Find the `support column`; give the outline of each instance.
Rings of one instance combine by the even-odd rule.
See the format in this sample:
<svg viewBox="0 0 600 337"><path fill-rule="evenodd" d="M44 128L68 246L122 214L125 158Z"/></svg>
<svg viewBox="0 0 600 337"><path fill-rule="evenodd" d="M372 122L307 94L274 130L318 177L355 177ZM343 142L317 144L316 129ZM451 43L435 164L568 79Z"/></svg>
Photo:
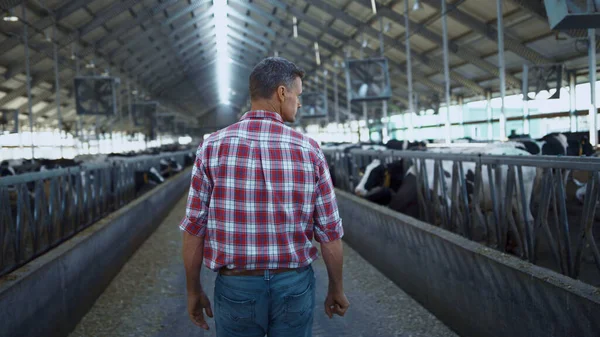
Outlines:
<svg viewBox="0 0 600 337"><path fill-rule="evenodd" d="M576 112L576 74L574 71L570 71L568 77L569 75L569 92L570 114L570 132L578 132L578 126Z"/></svg>
<svg viewBox="0 0 600 337"><path fill-rule="evenodd" d="M451 143L450 116L449 111L451 102L450 97L450 84L449 67L448 36L447 25L446 4L446 0L441 0L441 4L443 36L443 51L444 69L445 87L445 91L446 111L444 115L445 135L445 141L447 144Z"/></svg>
<svg viewBox="0 0 600 337"><path fill-rule="evenodd" d="M76 42L73 42L73 51L72 49L73 56L75 60L76 72L76 77L80 76L80 60L78 55L78 50ZM82 124L82 117L81 115L77 115L77 122L80 127L79 126L78 132L76 135L76 137L80 138L80 142L83 135ZM80 40L79 39L79 36L78 35L76 41Z"/></svg>
<svg viewBox="0 0 600 337"><path fill-rule="evenodd" d="M408 1L404 1L404 13L405 25L406 33L405 31L406 59L406 67L408 87L408 102L409 100L408 113L409 118L408 127L408 137L404 137L412 141L414 138L414 132L412 120L412 117L415 110L414 106L413 97L414 97L413 90L412 70L411 59L410 34L410 29L409 10Z"/></svg>
<svg viewBox="0 0 600 337"><path fill-rule="evenodd" d="M338 124L339 124L339 100L338 91L337 74L334 74L333 78L334 90L334 103L335 123Z"/></svg>
<svg viewBox="0 0 600 337"><path fill-rule="evenodd" d="M387 119L388 115L387 107L387 100L382 100L382 116L385 121L383 124L382 129L381 135L382 135L381 139L383 143L386 143L389 138L388 135L388 123ZM380 33L379 34L380 53L381 57L385 57L384 54L384 29L383 20L382 16L379 16Z"/></svg>
<svg viewBox="0 0 600 337"><path fill-rule="evenodd" d="M325 103L325 107L324 107L327 114L327 123L330 123L329 112L329 108L328 110L329 105L328 98L327 78L328 73L327 70L323 70L323 85L325 100L324 105Z"/></svg>
<svg viewBox="0 0 600 337"><path fill-rule="evenodd" d="M589 114L589 121L590 143L594 146L598 145L597 111L596 96L595 88L596 84L596 40L595 29L588 29L589 45L588 43L589 65L589 73L591 96L591 102Z"/></svg>
<svg viewBox="0 0 600 337"><path fill-rule="evenodd" d="M491 90L487 90L485 94L487 103L486 107L488 124L488 140L493 140L493 113L491 103Z"/></svg>
<svg viewBox="0 0 600 337"><path fill-rule="evenodd" d="M130 127L132 127L134 123L133 122L132 108L131 95L130 81L128 78L127 83L127 96L128 112Z"/></svg>
<svg viewBox="0 0 600 337"><path fill-rule="evenodd" d="M31 145L31 149L32 161L35 157L34 144L33 120L31 89L30 60L28 38L28 24L23 24L24 30L24 34L23 36L25 52L26 74L26 84L28 104L28 114L30 127ZM27 23L27 12L25 3L22 3L22 9L23 21Z"/></svg>
<svg viewBox="0 0 600 337"><path fill-rule="evenodd" d="M461 96L458 96L458 102L457 102L459 110L460 118L461 133L460 137L465 137L464 122L464 98L461 94Z"/></svg>
<svg viewBox="0 0 600 337"><path fill-rule="evenodd" d="M63 124L61 108L60 91L59 65L58 60L57 35L57 29L55 24L53 27L53 51L54 65L55 79L56 105L58 122L58 126L60 138L60 157L63 158L63 147L62 142L63 138L62 134L63 128Z"/></svg>
<svg viewBox="0 0 600 337"><path fill-rule="evenodd" d="M499 71L500 75L500 87L501 109L499 121L500 131L500 140L504 141L507 139L506 126L505 103L504 103L506 92L505 69L504 46L503 18L502 1L504 0L496 0L497 4L497 20L498 42Z"/></svg>
<svg viewBox="0 0 600 337"><path fill-rule="evenodd" d="M523 106L523 134L530 134L530 129L529 108L528 103L529 99L528 95L529 91L528 72L528 67L525 63L523 66L522 79L522 84Z"/></svg>
<svg viewBox="0 0 600 337"><path fill-rule="evenodd" d="M346 83L346 89L347 87L346 96L346 100L347 116L346 120L349 125L354 118L352 112L351 89L349 77L349 71L347 67L347 60L349 60L351 56L351 53L349 49L345 49ZM358 124L357 129L359 140L360 143L360 127ZM350 126L350 130L351 134L353 132ZM359 123L359 121L356 122ZM361 54L362 56L362 51Z"/></svg>
<svg viewBox="0 0 600 337"><path fill-rule="evenodd" d="M388 128L389 123L388 118L388 103L385 99L382 103L382 116L384 121L382 131L382 142L385 144L389 139L390 138L388 134L389 131Z"/></svg>
<svg viewBox="0 0 600 337"><path fill-rule="evenodd" d="M363 101L362 103L363 117L363 118L365 122L365 126L367 130L368 139L369 143L371 141L371 137L370 133L368 117L367 103ZM359 125L359 129L360 131L360 127Z"/></svg>

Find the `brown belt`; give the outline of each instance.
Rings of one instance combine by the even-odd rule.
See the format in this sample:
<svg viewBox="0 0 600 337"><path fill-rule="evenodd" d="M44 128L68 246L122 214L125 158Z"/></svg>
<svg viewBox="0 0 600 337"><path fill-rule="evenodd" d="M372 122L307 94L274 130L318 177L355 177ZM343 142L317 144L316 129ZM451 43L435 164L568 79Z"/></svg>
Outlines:
<svg viewBox="0 0 600 337"><path fill-rule="evenodd" d="M247 270L239 269L235 269L219 268L219 275L230 276L263 276L265 272L265 269ZM293 271L300 272L308 268L309 267L293 268L289 268L269 269L269 274L273 275L276 274Z"/></svg>

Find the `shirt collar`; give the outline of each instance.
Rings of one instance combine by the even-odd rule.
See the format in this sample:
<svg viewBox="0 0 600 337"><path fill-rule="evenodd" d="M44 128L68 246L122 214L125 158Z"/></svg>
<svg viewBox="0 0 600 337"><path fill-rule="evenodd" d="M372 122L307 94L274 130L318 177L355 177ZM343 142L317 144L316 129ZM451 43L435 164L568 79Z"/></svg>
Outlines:
<svg viewBox="0 0 600 337"><path fill-rule="evenodd" d="M275 120L281 123L285 123L284 122L281 116L277 113L271 111L263 110L252 110L254 111L249 111L244 114L241 118L240 121L247 119L265 119L267 118Z"/></svg>

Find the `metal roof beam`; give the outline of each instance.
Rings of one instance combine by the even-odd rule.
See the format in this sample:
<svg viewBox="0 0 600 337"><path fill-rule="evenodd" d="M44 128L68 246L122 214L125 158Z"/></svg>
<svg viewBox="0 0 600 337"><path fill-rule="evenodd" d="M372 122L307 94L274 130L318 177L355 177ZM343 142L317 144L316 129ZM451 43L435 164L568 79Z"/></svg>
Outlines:
<svg viewBox="0 0 600 337"><path fill-rule="evenodd" d="M163 38L166 42L167 47L172 51L172 54L175 58L181 65L182 69L184 72L183 77L187 77L184 70L190 67L183 58L180 52L177 48L174 48L172 40L168 37L168 31L166 34L163 28L165 28L157 21L156 21L154 17L151 17L151 22L152 20L155 25L159 26L157 33L161 34ZM152 11L145 8L144 8L147 12L152 13Z"/></svg>
<svg viewBox="0 0 600 337"><path fill-rule="evenodd" d="M251 13L255 13L259 15L282 28L286 28L286 25L284 21L262 10L256 6L253 7L245 1L239 1L235 4L247 10ZM275 38L273 41L272 49L283 48L278 51L287 51L287 43L296 46L299 50L304 51L310 47L302 44L293 39L287 39L283 42L279 43L279 39ZM256 26L257 30L258 28L264 30L267 25ZM298 31L301 36L305 34L304 31ZM304 59L307 60L304 54L300 54ZM278 36L282 35L275 31L276 35ZM298 55L295 51L294 54L296 58Z"/></svg>
<svg viewBox="0 0 600 337"><path fill-rule="evenodd" d="M202 22L207 22L201 27L205 27L210 25L214 26L214 18L211 18L214 14L213 6L208 7L202 14L191 19L184 24L174 29L168 34L169 38L172 38L176 36L186 29L194 25L198 24ZM166 27L169 25L162 25Z"/></svg>
<svg viewBox="0 0 600 337"><path fill-rule="evenodd" d="M159 13L167 8L177 2L177 0L166 0L166 1L155 7L149 10L147 10L143 13L139 13L133 20L129 20L125 23L113 28L111 33L95 41L88 47L83 50L80 54L84 57L92 53L97 52L99 47L104 45L111 41L116 39L124 35L129 31L136 27L153 18L153 16Z"/></svg>
<svg viewBox="0 0 600 337"><path fill-rule="evenodd" d="M413 75L414 79L422 83L440 93L444 93L444 87L441 85L430 80L424 76L422 72L418 71L417 69L413 69ZM334 48L329 56L321 57L321 63L325 64L335 56L343 51L343 47L339 48ZM342 41L345 45L349 44L356 49L360 49L362 47L353 38L358 34L356 33ZM299 26L298 31L299 34L307 35L311 38L317 39L320 45L330 45L321 39L311 36ZM404 72L401 68L401 65L389 59L389 64L397 69L395 70L404 74ZM370 53L378 53L378 51L371 50L370 48L365 48L366 51ZM316 66L306 71L313 72L318 68ZM286 5L279 3L279 8L283 5L283 9L287 11ZM330 29L325 28L324 30L329 34ZM300 13L302 16L301 20L304 20L304 14ZM322 26L321 24L317 23L316 26ZM314 19L309 21L310 22L314 23ZM344 58L343 54L340 58ZM299 12L295 11L293 12L297 13ZM366 23L370 25L370 22ZM309 48L308 46L303 48Z"/></svg>
<svg viewBox="0 0 600 337"><path fill-rule="evenodd" d="M68 45L97 28L112 18L118 13L136 4L139 0L128 0L124 2L116 2L104 9L92 20L75 31L74 34L71 34L61 41L55 41L60 49ZM49 45L42 49L41 52L31 58L30 63L31 67L36 65L47 57L46 53L51 51L53 47L51 43ZM11 69L10 72L5 73L5 78L9 79L20 73L25 71L25 63L21 63L21 64Z"/></svg>
<svg viewBox="0 0 600 337"><path fill-rule="evenodd" d="M496 76L500 75L497 67L479 57L476 52L466 47L458 45L456 42L449 41L449 52L487 72ZM411 27L415 27L414 32L439 45L442 45L443 37L430 30L423 25L414 21L409 20ZM404 16L394 11L388 6L382 6L377 10L380 14L390 19L395 23L404 27ZM512 75L508 74L506 76L507 83L514 87L520 87L521 83L521 80Z"/></svg>
<svg viewBox="0 0 600 337"><path fill-rule="evenodd" d="M265 31L267 34L273 36L271 37L276 37L276 34L277 35L275 31L269 27L262 24L250 17L246 15L241 14L234 9L234 10L228 12L228 16L231 16L239 19L243 21L248 24L261 29Z"/></svg>
<svg viewBox="0 0 600 337"><path fill-rule="evenodd" d="M155 45L151 45L151 47L143 49L139 51L136 51L125 58L124 58L120 64L123 68L129 60L134 60L131 62L136 62L135 60L142 55L147 54L153 52L157 52L151 50L163 45L159 43L159 44ZM182 40L176 43L180 46L190 39L194 37L199 33L197 32L186 37L185 41ZM193 43L188 43L187 47L182 48L180 47L180 52L183 53L192 46L197 45ZM200 40L201 43L204 40ZM211 38L214 34L210 36Z"/></svg>
<svg viewBox="0 0 600 337"><path fill-rule="evenodd" d="M54 17L50 16L47 16L41 19L33 25L33 31L41 31L53 25L54 21L58 21L67 16L71 14L82 6L76 7L74 6L83 1L72 1L65 4L58 8L55 12L56 13ZM18 46L21 42L19 36L13 36L6 39L0 43L0 55L5 53ZM90 0L86 0L85 3L86 4L92 1ZM23 1L18 1L19 4Z"/></svg>
<svg viewBox="0 0 600 337"><path fill-rule="evenodd" d="M128 31L133 30L136 26L141 25L149 18L142 19L141 21L139 15L133 25L130 21L113 29L113 33L100 39L97 43L104 45L113 40L120 42L121 46L114 49L108 52L108 56L111 61L119 55L123 50L127 51L127 48L133 48L153 34L158 27L154 25L149 28L141 34L135 34L131 36L126 35ZM170 16L161 26L168 27L175 19L192 11L210 2L211 1L196 1ZM211 6L201 15L189 21L184 25L173 31L176 32L200 22L213 14ZM124 32L121 34L115 34L114 32ZM211 21L208 25L214 25ZM121 35L125 33L125 37ZM170 33L168 37L172 37Z"/></svg>
<svg viewBox="0 0 600 337"><path fill-rule="evenodd" d="M141 0L124 0L123 2L117 1L113 2L112 4L101 10L97 13L95 18L77 29L77 34L80 36L84 36L91 32L102 25L106 22L113 18L117 16L124 11L128 10L137 4L141 2ZM71 39L74 40L75 36Z"/></svg>
<svg viewBox="0 0 600 337"><path fill-rule="evenodd" d="M461 10L454 5L448 4L448 15L470 29L493 42L497 42L498 36L496 27L492 24L486 24L475 17ZM554 63L551 59L546 57L524 45L516 39L505 34L504 37L504 43L506 49L531 62L537 64L543 64ZM432 0L421 0L426 4L435 7L439 6L439 2ZM514 2L523 2L521 1L511 1Z"/></svg>
<svg viewBox="0 0 600 337"><path fill-rule="evenodd" d="M139 69L142 67L155 60L162 55L166 51L162 51L157 55L153 56L153 57L142 62L137 64L134 69L130 70L134 73ZM238 34L240 35L244 33L239 33L235 28L239 28L243 30L238 24L231 22L230 27L231 25L233 29L234 27L233 32ZM265 43L270 42L268 39L262 38L262 39ZM193 36L199 33L197 32L191 32L192 36ZM252 45L251 41L246 40L243 42L245 42ZM179 50L180 54L184 50ZM213 27L212 22L209 26ZM235 34L231 34L231 35L236 36ZM212 12L208 14L212 15ZM121 65L124 67L124 64ZM132 58L135 59L135 57Z"/></svg>
<svg viewBox="0 0 600 337"><path fill-rule="evenodd" d="M250 38L258 41L264 45L270 47L274 41L258 34L254 35L253 34L249 34L245 31L246 29L245 27L241 26L236 23L231 22L227 25L233 32L238 34L247 38Z"/></svg>
<svg viewBox="0 0 600 337"><path fill-rule="evenodd" d="M290 59L296 58L300 56L307 65L312 65L315 61L306 57L304 52L308 49L312 49L312 46L305 46L289 36L283 36L279 33L277 35L282 38L276 39L272 49L274 50L280 48L279 51L286 52L290 50L287 48L288 44L297 47L301 53L289 51L292 56ZM285 30L290 24L270 13L264 11L256 6L252 7L244 1L240 1L235 3L251 13L255 13L282 28L277 31ZM321 50L330 53L337 49L333 46L320 38L314 36L299 27L298 32L299 36L311 40L319 41ZM279 7L275 7L276 10Z"/></svg>
<svg viewBox="0 0 600 337"><path fill-rule="evenodd" d="M313 4L321 10L345 22L354 26L360 31L366 31L366 33L376 38L378 38L380 32L371 27L371 25L363 22L355 18L320 0L306 0L308 4ZM470 80L455 72L451 72L451 78L455 81L470 89L477 94L485 94L485 89L475 82ZM415 58L425 65L440 72L443 72L443 65L438 62L435 62L431 60L423 54L414 51L413 53ZM384 34L383 37L386 44L395 48L402 52L406 51L406 46L401 42L390 37ZM302 19L316 26L323 26L323 25L306 16L302 15ZM290 11L298 13L295 9L291 8ZM277 2L274 0L268 0L271 2ZM356 43L353 39L352 41Z"/></svg>
<svg viewBox="0 0 600 337"><path fill-rule="evenodd" d="M242 35L232 31L230 31L227 35L237 41L240 45L248 45L253 47L262 51L266 54L268 54L269 49L253 41Z"/></svg>
<svg viewBox="0 0 600 337"><path fill-rule="evenodd" d="M139 75L141 79L145 79L151 81L150 84L154 81L156 77L164 76L165 71L158 73L154 74L153 69L166 63L170 60L167 59L163 59L153 65L148 69L143 69ZM189 54L184 56L184 61L191 62L194 58L198 57L203 54L212 52L216 50L214 47L217 43L212 43L214 44L208 45L209 49L204 48L205 46L198 46ZM176 73L166 70L169 74L174 75L181 75L180 73ZM192 65L192 67L186 69L188 75L190 74L189 70L194 69ZM154 75L151 77L144 76L144 75ZM196 48L198 47L203 47L201 48Z"/></svg>
<svg viewBox="0 0 600 337"><path fill-rule="evenodd" d="M46 50L38 50L38 55L30 60L30 63L32 67L34 66L46 57L52 59L52 55ZM54 75L54 71L49 71L40 76L45 81L49 81ZM172 0L166 2L155 8L156 12L162 10L166 8L172 4ZM23 88L20 88L13 91L13 94L20 96ZM12 77L18 73L14 67L11 72L6 75ZM87 47L88 53L93 52L95 48ZM68 40L71 41L76 34L71 34ZM59 50L59 54L61 47L65 46L58 42ZM43 20L40 24L35 27L39 28L45 21ZM84 45L87 44L84 40L79 42L83 42ZM68 68L72 68L72 65L67 65ZM17 42L21 42L20 41L17 37ZM53 20L49 17L50 22ZM77 36L77 38L81 38L81 36ZM10 98L8 97L4 97L5 99ZM35 85L35 83L31 85ZM61 57L58 58L61 59Z"/></svg>
<svg viewBox="0 0 600 337"><path fill-rule="evenodd" d="M148 35L144 34L151 31L154 32L155 29L149 28L139 37L135 39L127 40L120 46L108 52L108 57L111 61L115 59L124 53L129 51L130 49L134 49L132 56L142 53L147 49ZM177 41L177 43L182 43L194 35L199 34L203 32L208 29L212 29L214 27L214 23L212 21L208 21L206 24L181 37ZM170 33L168 37L171 37Z"/></svg>
<svg viewBox="0 0 600 337"><path fill-rule="evenodd" d="M167 54L171 53L171 51L167 49L163 49L162 51L156 52L151 56L142 61L138 62L134 59L130 69L131 73L136 73L138 69L143 69L143 67L156 60L161 57L163 57ZM215 44L205 44L210 39L205 39L201 40L194 44L188 44L185 48L181 48L178 52L182 53L182 59L184 62L189 61L183 53L191 49L195 52L198 47L202 48L211 47ZM156 67L152 66L146 71L150 71ZM120 65L125 67L125 62ZM160 61L160 65L164 63L163 61ZM171 59L167 59L166 61Z"/></svg>
<svg viewBox="0 0 600 337"><path fill-rule="evenodd" d="M302 67L307 66L311 66L315 64L314 60L306 57L304 53L300 54L294 52L292 57L290 59ZM338 83L338 87L342 89L345 93L346 89L345 74L342 70L338 75L339 77ZM437 92L443 93L443 86L440 85L433 82L429 81L430 86L432 86ZM290 41L302 48L306 49L306 47L292 39L285 41ZM309 34L310 33L302 32L306 37L310 39L317 39L317 38ZM248 49L244 49L244 53L253 53L257 56L261 55ZM333 92L333 83L328 83L329 92ZM324 47L335 48L327 43L326 42ZM335 68L329 71L332 73L336 73ZM392 83L396 84L394 79L392 76ZM294 58L302 58L298 60L294 60ZM275 45L276 48L281 45Z"/></svg>
<svg viewBox="0 0 600 337"><path fill-rule="evenodd" d="M236 32L240 35L239 31L243 31L244 28L240 26L236 23L231 22L230 25L233 29L234 27L234 32ZM200 34L202 35L206 32L203 31L201 32L192 32L182 39L188 39L190 35L191 36L193 37L195 35ZM267 43L271 42L271 41L261 36L257 37L257 38ZM210 24L206 26L214 27L213 23L208 23ZM142 54L148 50L143 50L138 53ZM135 61L136 56L131 56L133 57L129 57L129 59L134 59ZM180 50L180 52L183 52L186 48ZM181 44L181 40L177 42ZM188 48L193 45L189 45L187 48ZM122 63L121 66L125 66Z"/></svg>

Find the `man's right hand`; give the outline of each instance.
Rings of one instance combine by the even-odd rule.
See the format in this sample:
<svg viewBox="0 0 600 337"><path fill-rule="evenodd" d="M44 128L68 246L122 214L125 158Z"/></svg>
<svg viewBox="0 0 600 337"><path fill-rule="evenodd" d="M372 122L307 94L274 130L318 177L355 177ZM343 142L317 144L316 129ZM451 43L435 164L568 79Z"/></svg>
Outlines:
<svg viewBox="0 0 600 337"><path fill-rule="evenodd" d="M350 305L348 300L345 295L343 290L334 290L336 291L329 290L327 296L325 300L325 313L330 319L333 318L333 314L336 314L340 316L344 316L346 312Z"/></svg>
<svg viewBox="0 0 600 337"><path fill-rule="evenodd" d="M187 297L188 301L188 313L190 318L194 324L204 329L205 330L209 330L209 327L204 317L203 309L205 311L207 316L212 318L213 316L211 305L210 301L204 291L193 293L188 293Z"/></svg>

